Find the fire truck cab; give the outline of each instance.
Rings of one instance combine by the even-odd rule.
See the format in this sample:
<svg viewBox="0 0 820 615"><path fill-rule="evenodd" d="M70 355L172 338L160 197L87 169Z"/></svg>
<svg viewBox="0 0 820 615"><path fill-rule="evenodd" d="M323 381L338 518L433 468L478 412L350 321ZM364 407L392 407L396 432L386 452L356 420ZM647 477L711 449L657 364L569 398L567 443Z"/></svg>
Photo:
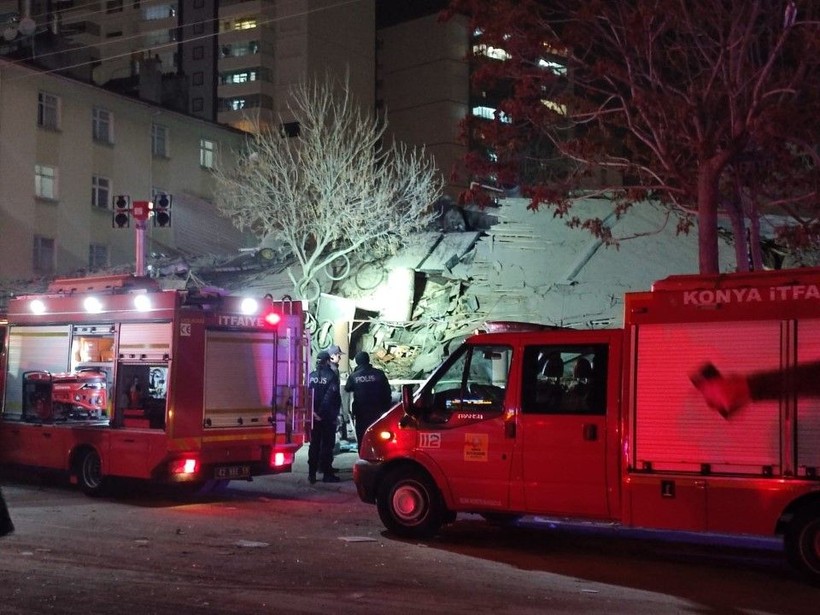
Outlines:
<svg viewBox="0 0 820 615"><path fill-rule="evenodd" d="M787 557L812 583L820 580L820 269L711 276L673 276L655 284L651 291L626 295L624 329L576 330L519 327L471 336L414 393L406 385L402 402L379 419L367 430L353 475L362 501L374 503L387 529L411 538L431 536L460 512L474 512L496 520L536 515L645 528L728 534L784 536Z"/></svg>
<svg viewBox="0 0 820 615"><path fill-rule="evenodd" d="M2 346L0 461L11 464L64 471L89 494L99 493L111 476L196 485L289 471L306 432L305 389L308 346L304 331L304 316L301 303L186 290L161 290L155 280L127 275L56 280L44 294L16 297L9 301L6 321L0 324Z"/></svg>

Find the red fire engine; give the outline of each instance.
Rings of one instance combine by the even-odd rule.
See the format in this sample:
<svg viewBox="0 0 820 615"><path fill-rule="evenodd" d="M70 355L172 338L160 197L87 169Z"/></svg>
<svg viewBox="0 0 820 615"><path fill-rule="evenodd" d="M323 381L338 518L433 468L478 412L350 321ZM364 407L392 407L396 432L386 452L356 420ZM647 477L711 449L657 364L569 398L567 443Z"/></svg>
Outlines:
<svg viewBox="0 0 820 615"><path fill-rule="evenodd" d="M3 406L0 421L0 462L66 471L89 494L100 493L109 477L126 477L196 485L290 471L295 453L304 442L307 352L302 304L185 290L161 290L154 279L126 276L56 280L45 294L17 297L9 301L6 321L0 323L2 345L0 391Z"/></svg>
<svg viewBox="0 0 820 615"><path fill-rule="evenodd" d="M784 536L788 560L812 582L820 582L820 269L709 276L674 276L656 283L651 291L626 295L624 329L578 330L515 327L471 336L413 395L405 386L402 401L368 429L353 473L361 500L375 504L386 528L405 537L431 536L460 512L475 512L496 520L533 514L636 527L728 534Z"/></svg>

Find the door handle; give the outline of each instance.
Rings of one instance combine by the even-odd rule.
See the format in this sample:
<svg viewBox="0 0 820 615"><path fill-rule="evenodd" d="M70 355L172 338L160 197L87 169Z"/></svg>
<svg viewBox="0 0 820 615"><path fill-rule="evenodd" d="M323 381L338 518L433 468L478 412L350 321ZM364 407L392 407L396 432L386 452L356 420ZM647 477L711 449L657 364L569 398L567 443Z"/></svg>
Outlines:
<svg viewBox="0 0 820 615"><path fill-rule="evenodd" d="M585 424L583 427L583 439L589 441L593 441L597 440L597 425L593 424Z"/></svg>

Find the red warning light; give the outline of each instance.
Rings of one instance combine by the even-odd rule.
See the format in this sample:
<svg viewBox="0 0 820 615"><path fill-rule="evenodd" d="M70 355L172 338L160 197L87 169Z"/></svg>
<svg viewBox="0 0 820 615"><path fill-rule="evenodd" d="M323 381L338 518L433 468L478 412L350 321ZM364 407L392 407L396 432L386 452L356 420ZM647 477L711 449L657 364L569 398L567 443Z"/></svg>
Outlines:
<svg viewBox="0 0 820 615"><path fill-rule="evenodd" d="M274 327L278 326L281 321L281 316L279 313L271 311L266 314L264 318L265 322L268 326Z"/></svg>

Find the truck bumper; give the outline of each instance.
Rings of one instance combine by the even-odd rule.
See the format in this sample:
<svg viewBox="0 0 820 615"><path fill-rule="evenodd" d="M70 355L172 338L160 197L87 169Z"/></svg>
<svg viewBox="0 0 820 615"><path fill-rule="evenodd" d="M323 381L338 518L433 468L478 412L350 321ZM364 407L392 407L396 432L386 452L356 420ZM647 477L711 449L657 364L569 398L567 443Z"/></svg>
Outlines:
<svg viewBox="0 0 820 615"><path fill-rule="evenodd" d="M353 479L356 486L358 495L363 502L373 504L376 500L377 479L381 466L381 462L373 462L366 460L360 459L355 462L353 469Z"/></svg>

